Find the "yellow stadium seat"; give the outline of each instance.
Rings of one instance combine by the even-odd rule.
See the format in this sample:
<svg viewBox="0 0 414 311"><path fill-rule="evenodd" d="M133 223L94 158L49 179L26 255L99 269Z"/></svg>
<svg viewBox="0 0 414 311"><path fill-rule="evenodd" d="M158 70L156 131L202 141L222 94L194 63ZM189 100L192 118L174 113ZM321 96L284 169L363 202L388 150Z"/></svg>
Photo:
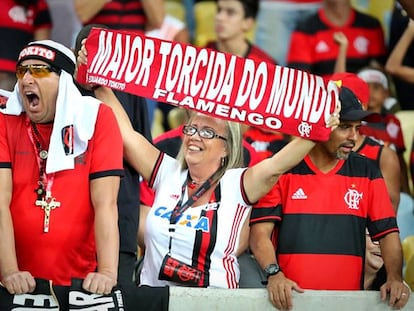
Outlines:
<svg viewBox="0 0 414 311"><path fill-rule="evenodd" d="M410 235L404 239L402 243L404 256L405 265L404 276L404 280L410 287L413 292L414 290L414 235Z"/></svg>
<svg viewBox="0 0 414 311"><path fill-rule="evenodd" d="M406 283L410 286L411 290L414 291L414 235L412 235L405 238L402 243L405 265L404 279Z"/></svg>
<svg viewBox="0 0 414 311"><path fill-rule="evenodd" d="M404 261L407 262L413 257L414 257L414 235L409 235L411 236L407 236L402 242L402 245L404 257Z"/></svg>
<svg viewBox="0 0 414 311"><path fill-rule="evenodd" d="M154 138L164 133L164 129L163 124L164 116L162 112L159 108L156 108L154 111L154 117L151 129L151 133L153 138Z"/></svg>
<svg viewBox="0 0 414 311"><path fill-rule="evenodd" d="M385 35L386 40L389 35L389 27L395 0L379 0L381 1L375 0L351 0L352 5L358 10L371 15L377 18L381 22Z"/></svg>
<svg viewBox="0 0 414 311"><path fill-rule="evenodd" d="M202 47L206 45L208 41L215 40L216 36L214 26L215 15L217 10L217 5L215 1L202 1L194 4L195 31L195 35L194 44L197 46Z"/></svg>
<svg viewBox="0 0 414 311"><path fill-rule="evenodd" d="M412 257L410 261L406 264L406 267L404 277L405 282L408 284L412 292L413 290L414 292L414 257Z"/></svg>
<svg viewBox="0 0 414 311"><path fill-rule="evenodd" d="M188 121L188 111L185 109L180 107L176 107L169 111L167 118L168 124L171 129L177 128L178 127Z"/></svg>
<svg viewBox="0 0 414 311"><path fill-rule="evenodd" d="M402 128L404 138L404 142L407 150L405 151L404 156L405 160L407 164L407 167L409 167L409 163L411 148L413 140L414 134L414 110L401 110L396 113L397 118L400 120ZM414 189L412 184L412 180L409 175L410 189ZM410 172L408 172L409 174L410 176Z"/></svg>
<svg viewBox="0 0 414 311"><path fill-rule="evenodd" d="M175 17L183 22L185 22L185 14L186 14L184 6L181 1L167 0L164 2L165 4L166 15L170 15Z"/></svg>

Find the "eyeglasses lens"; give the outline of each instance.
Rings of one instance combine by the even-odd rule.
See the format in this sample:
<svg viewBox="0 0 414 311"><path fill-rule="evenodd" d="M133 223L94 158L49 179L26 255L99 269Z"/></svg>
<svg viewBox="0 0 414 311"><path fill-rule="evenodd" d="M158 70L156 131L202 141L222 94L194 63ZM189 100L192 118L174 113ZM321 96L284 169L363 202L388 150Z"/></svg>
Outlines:
<svg viewBox="0 0 414 311"><path fill-rule="evenodd" d="M190 136L194 135L197 131L198 130L194 127L189 125L185 125L183 128L182 132L186 135Z"/></svg>
<svg viewBox="0 0 414 311"><path fill-rule="evenodd" d="M188 136L192 136L196 134L198 131L198 133L201 138L208 139L218 138L221 139L226 140L226 138L215 133L215 131L211 129L207 128L205 128L199 129L191 125L185 125L182 130L183 134L187 135Z"/></svg>
<svg viewBox="0 0 414 311"><path fill-rule="evenodd" d="M215 137L216 135L216 134L213 130L202 128L204 129L200 129L199 132L200 137L208 139L211 139Z"/></svg>

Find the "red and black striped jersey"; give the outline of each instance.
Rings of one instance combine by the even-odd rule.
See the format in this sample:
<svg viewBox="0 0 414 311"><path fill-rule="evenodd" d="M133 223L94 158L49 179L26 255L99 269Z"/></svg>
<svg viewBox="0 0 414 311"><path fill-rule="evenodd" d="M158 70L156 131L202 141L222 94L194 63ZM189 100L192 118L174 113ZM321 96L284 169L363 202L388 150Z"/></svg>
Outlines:
<svg viewBox="0 0 414 311"><path fill-rule="evenodd" d="M380 166L380 159L382 151L384 147L384 145L368 136L364 136L364 138L363 142L356 152L368 158L374 160L377 164L379 168Z"/></svg>
<svg viewBox="0 0 414 311"><path fill-rule="evenodd" d="M243 134L244 139L253 147L262 160L272 156L285 146L290 140L288 136L280 132L265 131L259 128L253 127L249 127Z"/></svg>
<svg viewBox="0 0 414 311"><path fill-rule="evenodd" d="M326 290L359 290L363 288L365 245L365 231L367 227L373 239L377 240L392 232L398 232L395 214L381 173L375 162L353 152L347 160L342 160L328 173L321 172L312 162L308 156L294 168L281 176L273 191L276 208L253 207L250 223L267 222L275 222L275 247L279 264L285 275L299 284L302 288Z"/></svg>
<svg viewBox="0 0 414 311"><path fill-rule="evenodd" d="M130 31L137 31L144 32L146 23L146 17L141 1L137 0L114 0L107 2L100 12L85 24L100 24L108 26L112 29Z"/></svg>
<svg viewBox="0 0 414 311"><path fill-rule="evenodd" d="M395 115L390 113L386 113L381 115L381 121L373 123L363 123L360 129L360 133L363 135L372 137L387 146L389 146L394 149L397 153L401 154L406 150L400 121Z"/></svg>
<svg viewBox="0 0 414 311"><path fill-rule="evenodd" d="M320 9L317 13L300 22L292 35L288 55L288 66L294 68L306 71L316 75L325 76L332 74L338 53L339 49L338 45L334 40L333 36L335 32L343 32L347 38L349 43L347 53L347 58L346 67L348 72L356 72L360 69L369 65L370 61L374 59L384 64L386 52L383 30L380 23L376 18L353 9L347 23L341 27L334 25L328 20L323 9Z"/></svg>
<svg viewBox="0 0 414 311"><path fill-rule="evenodd" d="M14 73L16 69L16 64L19 53L26 44L34 40L34 35L35 31L45 28L50 29L52 26L51 18L47 4L45 0L39 0L34 4L29 5L27 8L16 4L15 0L2 0L0 3L0 36L2 41L2 45L0 49L0 71Z"/></svg>

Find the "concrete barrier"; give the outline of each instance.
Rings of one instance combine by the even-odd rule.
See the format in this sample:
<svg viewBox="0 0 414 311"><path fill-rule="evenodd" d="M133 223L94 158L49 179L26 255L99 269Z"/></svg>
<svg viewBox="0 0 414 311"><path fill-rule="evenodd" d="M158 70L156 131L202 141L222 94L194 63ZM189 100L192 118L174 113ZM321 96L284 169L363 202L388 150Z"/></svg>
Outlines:
<svg viewBox="0 0 414 311"><path fill-rule="evenodd" d="M169 311L211 311L215 310L234 311L274 311L276 310L269 301L266 289L236 289L232 290L222 289L189 288L179 287L171 287L170 292ZM388 305L380 300L380 293L375 291L317 291L307 290L304 294L294 293L293 295L294 311L307 311L311 310L332 311L358 311L362 310L371 311L380 311L393 310ZM414 311L414 292L410 297L409 301L403 310Z"/></svg>

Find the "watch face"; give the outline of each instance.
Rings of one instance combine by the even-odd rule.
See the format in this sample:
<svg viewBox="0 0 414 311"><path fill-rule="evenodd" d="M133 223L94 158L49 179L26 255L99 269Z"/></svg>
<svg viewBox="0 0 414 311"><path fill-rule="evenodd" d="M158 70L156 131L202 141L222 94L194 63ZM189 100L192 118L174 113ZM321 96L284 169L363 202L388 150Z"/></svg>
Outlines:
<svg viewBox="0 0 414 311"><path fill-rule="evenodd" d="M266 267L264 271L265 271L265 272L268 276L272 275L277 274L280 270L279 266L276 264L270 264L270 265Z"/></svg>

